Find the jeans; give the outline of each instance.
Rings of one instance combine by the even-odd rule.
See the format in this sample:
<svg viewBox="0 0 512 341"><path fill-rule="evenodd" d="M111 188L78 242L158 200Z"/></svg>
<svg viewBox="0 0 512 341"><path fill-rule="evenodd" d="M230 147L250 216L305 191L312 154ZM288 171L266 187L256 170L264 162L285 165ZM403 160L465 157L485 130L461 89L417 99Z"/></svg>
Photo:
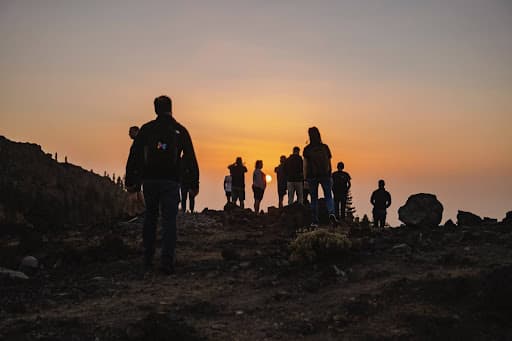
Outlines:
<svg viewBox="0 0 512 341"><path fill-rule="evenodd" d="M378 209L374 208L372 212L373 214L374 226L382 228L384 228L386 222L386 218L387 214L386 209Z"/></svg>
<svg viewBox="0 0 512 341"><path fill-rule="evenodd" d="M334 198L335 214L338 219L340 219L344 220L345 218L345 212L346 208L347 196L346 194L338 194L340 195L335 195Z"/></svg>
<svg viewBox="0 0 512 341"><path fill-rule="evenodd" d="M297 200L300 204L303 204L303 181L298 181L300 182L287 182L288 200L288 205L291 205L294 201L294 197L296 192Z"/></svg>
<svg viewBox="0 0 512 341"><path fill-rule="evenodd" d="M332 195L332 181L330 176L319 178L309 178L307 179L309 186L309 188L311 199L312 223L318 224L319 221L318 216L318 185L320 184L322 188L324 195L327 209L329 215L334 214L334 205Z"/></svg>
<svg viewBox="0 0 512 341"><path fill-rule="evenodd" d="M161 224L162 243L161 248L161 261L162 265L174 265L177 234L176 218L178 210L179 194L179 183L171 180L145 180L143 183L143 192L146 204L146 209L143 232L143 241L145 252L145 260L146 264L151 264L154 256L155 250L157 224L160 208L162 217Z"/></svg>
<svg viewBox="0 0 512 341"><path fill-rule="evenodd" d="M191 214L194 210L195 206L195 196L194 196L189 193L191 189L187 186L183 186L182 184L181 189L181 207L183 212L186 212L187 195L189 198L189 207Z"/></svg>

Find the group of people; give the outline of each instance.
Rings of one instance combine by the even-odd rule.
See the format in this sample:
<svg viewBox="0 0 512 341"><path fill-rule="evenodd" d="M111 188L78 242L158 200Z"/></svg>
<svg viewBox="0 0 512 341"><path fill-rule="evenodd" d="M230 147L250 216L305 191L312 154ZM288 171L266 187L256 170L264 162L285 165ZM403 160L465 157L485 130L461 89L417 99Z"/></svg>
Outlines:
<svg viewBox="0 0 512 341"><path fill-rule="evenodd" d="M337 171L331 172L331 160L332 156L329 147L323 143L318 128L312 126L308 131L310 143L305 147L301 158L299 146L293 147L292 154L287 157L283 154L280 158L280 164L274 168L277 178L278 206L283 207L284 196L288 194L288 206L295 202L302 204L307 203L307 195L311 197L312 222L311 227L315 229L318 225L318 187L322 186L330 221L335 224L340 220L345 220L348 193L351 186L351 175L344 170L344 162L337 162ZM224 186L227 202L238 203L243 209L245 197L245 182L244 175L247 171L241 157L237 157L236 162L228 166L230 173L224 177ZM379 188L372 193L370 200L373 206L373 216L375 225L383 228L386 222L386 210L391 204L391 196L385 189L384 180L379 180ZM262 171L263 161L258 160L255 165L252 188L254 195L254 211L259 212L261 202L266 186L265 175Z"/></svg>
<svg viewBox="0 0 512 341"><path fill-rule="evenodd" d="M190 211L194 210L194 200L199 191L199 168L191 138L186 128L177 122L172 115L172 100L167 96L160 96L154 99L154 107L157 117L140 127L130 127L129 134L133 140L126 166L125 186L129 193L143 193L145 208L143 231L144 257L144 268L150 270L153 264L158 216L161 215L162 242L160 264L161 271L166 274L175 273L176 228L176 220L179 202L182 202L182 211L186 210L187 197L190 205ZM301 157L299 147L294 147L290 157L281 156L280 163L276 168L279 203L279 207L283 206L284 195L288 194L288 205L297 202L303 205L308 192L311 200L312 228L318 227L318 187L322 186L330 222L337 225L339 219L344 219L347 194L351 186L349 173L345 172L343 162L337 163L337 170L333 173L331 167L331 150L322 140L318 128L312 127L308 129L309 143L304 149ZM230 174L225 178L224 186L228 202L238 203L243 209L245 198L245 174L247 170L241 157L237 157L235 163L228 166ZM384 180L379 180L379 188L371 195L371 201L374 206L374 221L383 227L385 223L386 210L391 203L391 197L384 187ZM263 160L257 160L253 174L252 190L254 195L254 211L258 214L266 186L266 175L262 172Z"/></svg>

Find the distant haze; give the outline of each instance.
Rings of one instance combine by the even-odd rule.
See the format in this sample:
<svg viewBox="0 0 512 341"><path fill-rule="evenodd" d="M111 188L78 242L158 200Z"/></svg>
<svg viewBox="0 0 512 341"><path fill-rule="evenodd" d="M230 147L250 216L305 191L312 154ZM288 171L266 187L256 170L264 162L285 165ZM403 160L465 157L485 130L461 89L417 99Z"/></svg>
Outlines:
<svg viewBox="0 0 512 341"><path fill-rule="evenodd" d="M354 1L54 1L1 1L0 8L0 134L11 139L41 144L44 150L101 174L105 171L122 176L130 142L127 129L154 118L152 98L165 93L173 98L175 118L187 127L193 138L201 169L201 192L196 206L220 209L224 203L222 183L228 165L241 155L248 166L247 206L252 206L251 182L255 159L263 159L265 173L273 175L261 206L277 205L274 168L279 162L279 155L290 155L293 146L305 147L308 127L317 126L333 153L333 165L342 160L353 179L353 196L358 215L371 212L369 197L379 178L385 179L394 201L389 214L391 224L398 224L397 211L410 194L424 192L436 194L445 207L444 219L455 218L457 208L501 219L512 206L512 2L500 0Z"/></svg>

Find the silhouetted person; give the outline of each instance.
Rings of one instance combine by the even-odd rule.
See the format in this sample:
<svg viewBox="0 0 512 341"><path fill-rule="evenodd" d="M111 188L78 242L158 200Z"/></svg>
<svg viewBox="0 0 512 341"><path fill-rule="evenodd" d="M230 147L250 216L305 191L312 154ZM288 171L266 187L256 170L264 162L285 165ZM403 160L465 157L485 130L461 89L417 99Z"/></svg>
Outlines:
<svg viewBox="0 0 512 341"><path fill-rule="evenodd" d="M157 118L143 125L134 141L133 150L133 157L129 157L126 169L126 187L138 186L142 183L146 207L143 234L144 250L145 248L144 263L146 269L151 268L155 250L156 230L159 210L162 216L161 223L162 240L160 269L166 274L172 274L175 270L176 228L176 218L178 209L179 184L181 177L182 161L190 162L191 176L191 189L196 195L199 191L199 170L191 138L187 130L172 117L172 100L166 96L161 96L154 99L154 106Z"/></svg>
<svg viewBox="0 0 512 341"><path fill-rule="evenodd" d="M145 206L144 200L143 196L141 192L141 187L140 183L136 185L129 187L126 186L126 175L125 177L125 187L130 194L128 198L128 211L130 215L137 216L144 212ZM139 126L130 126L128 134L133 143L131 144L129 158L128 162L136 162L129 159L135 157L134 145L134 141L137 136L139 132Z"/></svg>
<svg viewBox="0 0 512 341"><path fill-rule="evenodd" d="M253 183L252 188L254 195L254 210L257 215L260 210L260 204L263 197L266 186L266 175L262 171L263 164L262 160L257 160L255 164L255 169L253 173Z"/></svg>
<svg viewBox="0 0 512 341"><path fill-rule="evenodd" d="M195 198L196 194L193 187L194 177L194 170L190 167L192 167L192 163L188 160L184 159L182 163L182 174L180 187L181 193L181 204L182 212L185 213L187 204L187 196L189 203L189 210L192 214L194 212L195 204Z"/></svg>
<svg viewBox="0 0 512 341"><path fill-rule="evenodd" d="M231 202L232 186L232 179L231 175L226 175L224 178L224 189L227 201L227 203Z"/></svg>
<svg viewBox="0 0 512 341"><path fill-rule="evenodd" d="M330 220L332 224L336 224L337 220L334 213L334 206L332 196L331 169L331 159L332 155L328 146L322 142L319 130L315 127L310 127L308 132L310 143L305 148L303 152L304 160L304 175L309 184L311 199L312 220L311 227L313 228L318 227L318 184L322 187Z"/></svg>
<svg viewBox="0 0 512 341"><path fill-rule="evenodd" d="M294 201L294 197L296 196L298 202L302 204L304 203L303 192L304 194L304 183L303 164L303 160L300 154L300 148L296 146L293 150L292 154L286 159L285 165L285 169L287 177L288 204L291 205Z"/></svg>
<svg viewBox="0 0 512 341"><path fill-rule="evenodd" d="M228 167L230 174L232 178L232 202L236 204L238 199L241 208L244 208L245 192L245 174L247 171L247 169L242 162L242 158L237 156L236 162Z"/></svg>
<svg viewBox="0 0 512 341"><path fill-rule="evenodd" d="M285 170L285 166L286 156L282 155L280 158L280 163L276 168L275 166L274 172L276 173L277 179L278 196L279 200L278 206L281 208L283 207L283 200L287 190L287 178Z"/></svg>
<svg viewBox="0 0 512 341"><path fill-rule="evenodd" d="M351 177L347 172L343 171L344 167L344 163L340 161L337 165L337 171L332 173L332 179L334 199L335 212L337 219L345 219L345 213L348 191L351 186Z"/></svg>
<svg viewBox="0 0 512 341"><path fill-rule="evenodd" d="M379 188L372 193L370 202L372 203L373 207L373 218L375 226L379 227L384 228L386 221L387 209L391 204L391 196L389 192L385 190L385 184L384 180L378 180L378 186Z"/></svg>

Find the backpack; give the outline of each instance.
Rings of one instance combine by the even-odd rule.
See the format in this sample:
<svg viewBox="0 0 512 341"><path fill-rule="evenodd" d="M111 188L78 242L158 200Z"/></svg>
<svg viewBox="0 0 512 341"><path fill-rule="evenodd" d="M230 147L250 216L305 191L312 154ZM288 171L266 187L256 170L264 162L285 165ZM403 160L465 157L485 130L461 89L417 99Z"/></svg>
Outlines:
<svg viewBox="0 0 512 341"><path fill-rule="evenodd" d="M330 160L327 149L323 144L318 144L316 145L310 145L308 163L311 174L308 175L314 177L323 176L330 176L331 167L330 166Z"/></svg>
<svg viewBox="0 0 512 341"><path fill-rule="evenodd" d="M178 148L177 139L179 133L173 123L167 123L165 124L155 124L148 135L144 149L144 168L153 172L164 173L175 171L178 163Z"/></svg>

